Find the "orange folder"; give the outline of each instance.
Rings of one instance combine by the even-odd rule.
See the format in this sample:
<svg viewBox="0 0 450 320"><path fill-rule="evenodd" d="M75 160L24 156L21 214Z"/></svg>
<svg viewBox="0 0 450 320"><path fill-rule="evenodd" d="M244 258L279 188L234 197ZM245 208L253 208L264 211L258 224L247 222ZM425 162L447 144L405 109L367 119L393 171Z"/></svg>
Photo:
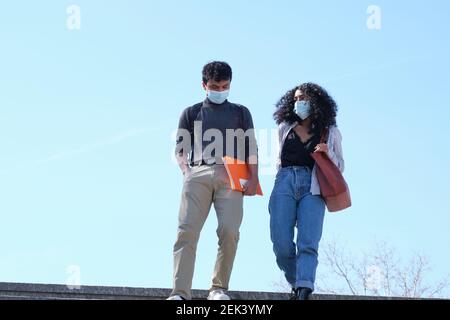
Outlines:
<svg viewBox="0 0 450 320"><path fill-rule="evenodd" d="M230 180L230 185L232 190L240 191L243 192L243 185L248 181L249 177L249 171L248 164L240 160L238 160L228 156L222 158ZM261 196L263 195L261 187L259 183L258 184L256 194Z"/></svg>

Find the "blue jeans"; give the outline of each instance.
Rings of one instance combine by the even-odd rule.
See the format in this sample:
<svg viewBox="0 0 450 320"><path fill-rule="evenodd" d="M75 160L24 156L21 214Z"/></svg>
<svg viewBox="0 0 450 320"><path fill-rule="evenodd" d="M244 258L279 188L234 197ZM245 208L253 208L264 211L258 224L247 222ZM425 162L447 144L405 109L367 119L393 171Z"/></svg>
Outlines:
<svg viewBox="0 0 450 320"><path fill-rule="evenodd" d="M313 290L318 262L318 248L322 233L325 209L324 199L319 195L312 195L310 191L311 183L311 169L307 167L286 167L280 169L276 176L275 183L269 203L271 240L273 244L273 248L278 266L284 273L287 281L293 288L304 287ZM294 232L297 226L297 240L294 244Z"/></svg>

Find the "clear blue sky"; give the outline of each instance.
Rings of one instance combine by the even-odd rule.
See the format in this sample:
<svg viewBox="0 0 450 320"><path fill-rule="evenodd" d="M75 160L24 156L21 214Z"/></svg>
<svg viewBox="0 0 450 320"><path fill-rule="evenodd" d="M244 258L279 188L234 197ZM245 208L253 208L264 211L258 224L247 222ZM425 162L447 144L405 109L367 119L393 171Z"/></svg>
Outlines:
<svg viewBox="0 0 450 320"><path fill-rule="evenodd" d="M184 108L204 99L199 71L206 62L218 59L228 61L235 71L230 100L244 104L251 110L256 129L273 129L274 102L288 89L304 81L315 81L329 90L339 104L338 123L342 132L347 177L355 205L344 213L326 215L323 242L338 235L354 250L365 250L377 239L386 241L407 258L414 251L425 252L432 261L433 277L440 278L450 271L450 200L449 183L450 53L450 3L446 1L333 1L148 1L18 1L3 3L0 15L0 216L0 281L55 283L66 283L68 265L80 265L82 284L154 287L172 287L172 248L175 237L182 178L178 169L171 160L173 145L171 135ZM261 176L265 197L246 199L240 244L231 283L232 290L273 290L272 283L280 278L269 240L267 203L273 184L273 175ZM194 288L209 288L217 246L215 214L212 210L199 244ZM66 7L75 3L81 7L81 29L71 31L66 28ZM380 6L382 13L382 30L370 30L366 27L367 7L372 4Z"/></svg>

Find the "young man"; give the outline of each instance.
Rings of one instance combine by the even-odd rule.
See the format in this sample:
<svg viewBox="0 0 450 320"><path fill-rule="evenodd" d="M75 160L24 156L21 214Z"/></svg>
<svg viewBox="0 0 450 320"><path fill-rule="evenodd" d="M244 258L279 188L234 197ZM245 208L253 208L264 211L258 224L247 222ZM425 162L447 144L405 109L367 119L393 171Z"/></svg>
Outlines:
<svg viewBox="0 0 450 320"><path fill-rule="evenodd" d="M243 195L255 195L258 183L257 150L252 118L248 109L242 105L231 103L227 100L232 78L232 69L227 63L215 61L204 66L202 74L203 81L202 86L206 93L206 99L202 102L187 108L181 114L177 136L176 158L184 176L176 243L174 247L174 263L173 290L168 300L191 300L191 290L197 245L200 233L213 203L218 219L217 233L219 240L219 247L208 300L229 300L227 293L230 278L239 238L239 230L243 215ZM250 168L250 177L243 192L231 190L226 170L223 164L222 156L228 156L247 162Z"/></svg>

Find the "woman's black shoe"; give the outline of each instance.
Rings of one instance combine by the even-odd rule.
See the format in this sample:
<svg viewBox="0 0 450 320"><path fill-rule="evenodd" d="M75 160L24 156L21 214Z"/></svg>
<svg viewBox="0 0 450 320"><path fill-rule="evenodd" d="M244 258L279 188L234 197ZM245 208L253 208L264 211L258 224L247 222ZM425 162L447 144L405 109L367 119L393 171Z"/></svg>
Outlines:
<svg viewBox="0 0 450 320"><path fill-rule="evenodd" d="M296 289L292 288L291 293L289 299L290 300L297 300L297 293L298 289Z"/></svg>
<svg viewBox="0 0 450 320"><path fill-rule="evenodd" d="M309 300L312 292L313 291L309 288L298 288L296 291L296 300Z"/></svg>

